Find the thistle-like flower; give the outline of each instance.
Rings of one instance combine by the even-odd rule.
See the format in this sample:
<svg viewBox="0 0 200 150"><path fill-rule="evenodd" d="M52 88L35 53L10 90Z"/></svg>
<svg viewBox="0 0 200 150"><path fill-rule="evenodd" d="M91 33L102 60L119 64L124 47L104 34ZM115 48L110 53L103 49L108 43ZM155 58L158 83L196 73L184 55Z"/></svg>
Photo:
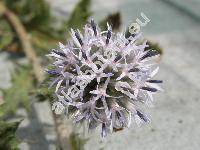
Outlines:
<svg viewBox="0 0 200 150"><path fill-rule="evenodd" d="M83 29L83 34L78 30L71 29L71 40L65 45L60 43L58 49L53 49L48 56L52 57L54 61L46 71L52 78L51 87L55 85L55 93L57 100L53 105L52 109L59 114L64 111L68 114L71 115L75 123L86 121L88 125L88 129L91 130L100 125L102 126L102 136L104 137L109 133L123 129L130 126L133 119L138 124L151 121L139 108L139 103L143 104L150 105L153 100L152 95L161 89L157 84L163 81L152 79L158 71L158 68L155 59L158 55L156 51L151 49L147 51L143 50L147 47L146 41L140 40L141 33L135 34L127 38L125 37L125 33L113 33L110 24L106 31L101 31L92 19Z"/></svg>

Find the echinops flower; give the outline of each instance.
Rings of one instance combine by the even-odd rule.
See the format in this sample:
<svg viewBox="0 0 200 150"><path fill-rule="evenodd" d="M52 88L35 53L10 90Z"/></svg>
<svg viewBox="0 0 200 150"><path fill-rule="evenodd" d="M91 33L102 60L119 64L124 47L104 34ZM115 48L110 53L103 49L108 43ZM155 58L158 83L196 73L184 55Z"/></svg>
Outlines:
<svg viewBox="0 0 200 150"><path fill-rule="evenodd" d="M158 71L158 68L156 59L160 55L154 50L150 49L146 51L144 50L148 46L144 40L141 40L141 33L133 34L127 38L124 33L113 33L111 26L107 23L107 30L102 32L92 19L91 22L85 25L82 33L78 30L71 29L71 38L66 45L60 43L58 49L53 49L48 56L52 57L53 62L46 71L51 77L51 82L50 87L54 86L57 99L57 101L53 103L52 109L58 114L65 113L73 118L74 123L77 123L86 121L90 131L100 125L102 126L101 134L104 138L109 133L120 130L130 126L133 120L139 125L142 123L148 123L150 120L148 116L139 108L139 104L143 104L149 106L153 100L153 94L162 89L157 85L163 81L152 79Z"/></svg>

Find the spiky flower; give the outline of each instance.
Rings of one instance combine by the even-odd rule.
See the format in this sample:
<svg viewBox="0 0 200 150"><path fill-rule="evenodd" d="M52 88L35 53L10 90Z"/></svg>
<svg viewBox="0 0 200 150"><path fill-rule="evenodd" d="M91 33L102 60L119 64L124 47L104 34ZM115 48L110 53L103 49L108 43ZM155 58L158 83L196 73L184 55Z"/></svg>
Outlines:
<svg viewBox="0 0 200 150"><path fill-rule="evenodd" d="M75 123L86 121L88 125L89 130L94 129L101 124L102 128L102 132L101 133L103 137L112 132L117 131L130 126L132 119L138 124L151 121L139 108L139 103L149 105L153 100L152 95L162 89L156 84L163 82L159 80L153 80L152 77L159 71L155 59L159 54L154 50L143 51L148 46L145 41L141 41L140 38L141 34L134 34L127 38L125 37L125 33L113 33L110 25L107 25L108 27L107 31L100 31L99 27L92 21L84 26L83 34L78 30L71 30L71 40L65 45L59 43L59 49L53 50L51 52L48 56L52 57L54 61L47 71L52 77L52 82L50 86L55 86L55 94L58 100L53 105L52 109L59 114L65 110L66 113L71 115Z"/></svg>

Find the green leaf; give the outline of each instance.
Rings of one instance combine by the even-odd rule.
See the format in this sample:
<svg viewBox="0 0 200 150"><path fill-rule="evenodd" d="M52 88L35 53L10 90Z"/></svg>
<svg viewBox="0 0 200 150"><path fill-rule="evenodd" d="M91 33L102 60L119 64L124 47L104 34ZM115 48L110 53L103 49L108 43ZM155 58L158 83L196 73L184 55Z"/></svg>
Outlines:
<svg viewBox="0 0 200 150"><path fill-rule="evenodd" d="M5 102L1 107L0 113L0 117L8 115L12 113L15 113L16 109L20 106L22 106L28 109L29 109L30 96L30 92L34 89L34 85L33 76L31 73L31 67L27 66L21 66L20 68L16 70L16 71L13 75L13 85L12 87L8 89L3 91L4 93L4 98Z"/></svg>
<svg viewBox="0 0 200 150"><path fill-rule="evenodd" d="M76 6L71 15L68 21L67 22L67 27L70 28L78 29L82 29L82 28L86 23L90 15L92 14L90 10L91 0L81 0Z"/></svg>
<svg viewBox="0 0 200 150"><path fill-rule="evenodd" d="M159 45L158 43L150 42L152 41L147 41L147 45L149 45L149 47L146 47L145 50L150 50L151 49L156 51L160 54L162 55L163 54L163 50ZM127 29L126 33L126 37L132 36L131 35L131 34Z"/></svg>
<svg viewBox="0 0 200 150"><path fill-rule="evenodd" d="M17 129L20 123L21 122L17 122L9 123L4 121L0 121L0 149L5 150L18 150L19 148L17 147L19 143L19 141L17 137L15 135Z"/></svg>
<svg viewBox="0 0 200 150"><path fill-rule="evenodd" d="M50 88L49 90L48 85L41 85L41 87L37 88L37 89L35 93L36 93L36 97L38 101L42 101L49 100L51 103L54 99L53 95L55 90L54 88Z"/></svg>
<svg viewBox="0 0 200 150"><path fill-rule="evenodd" d="M24 26L26 30L30 35L31 33L30 39L37 39L42 42L35 42L31 41L33 45L36 49L39 48L39 50L38 54L43 55L39 52L46 52L43 50L48 50L50 45L45 43L49 43L53 42L54 43L60 41L64 38L64 34L61 34L61 29L57 29L54 25L55 21L56 23L56 18L54 18L51 14L49 4L44 0L3 0L7 7L13 12L17 15ZM21 50L20 47L21 43L20 43L16 33L15 32L14 33L12 28L10 28L9 23L3 18L1 18L0 25L0 49L4 48L8 50L15 51ZM31 34L36 31L40 35L45 36L45 38L41 38L36 34ZM2 31L2 36L1 34ZM46 44L41 44L44 43Z"/></svg>
<svg viewBox="0 0 200 150"><path fill-rule="evenodd" d="M122 23L121 18L120 12L115 12L117 13L110 14L103 20L99 23L99 27L100 26L102 30L107 30L107 22L111 25L113 30L119 30L121 25L121 21Z"/></svg>
<svg viewBox="0 0 200 150"><path fill-rule="evenodd" d="M11 28L8 23L4 20L1 19L0 22L0 50L5 48L11 43L14 38L14 33L13 33Z"/></svg>
<svg viewBox="0 0 200 150"><path fill-rule="evenodd" d="M43 26L48 25L51 20L50 10L49 6L47 2L43 0L4 0L5 3L7 7L17 15L25 26L30 29L31 28L43 28Z"/></svg>
<svg viewBox="0 0 200 150"><path fill-rule="evenodd" d="M150 41L148 41L147 44L148 45L150 46L144 49L146 50L150 49L155 50L160 54L162 55L163 54L163 50L162 49L159 45L158 43L154 43Z"/></svg>

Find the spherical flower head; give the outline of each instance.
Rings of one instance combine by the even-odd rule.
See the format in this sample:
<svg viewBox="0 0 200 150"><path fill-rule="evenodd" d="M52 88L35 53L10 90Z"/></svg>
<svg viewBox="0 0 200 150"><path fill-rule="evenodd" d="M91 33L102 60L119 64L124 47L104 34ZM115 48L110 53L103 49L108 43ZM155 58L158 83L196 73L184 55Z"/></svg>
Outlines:
<svg viewBox="0 0 200 150"><path fill-rule="evenodd" d="M101 134L104 138L109 133L120 130L130 126L133 120L139 125L143 123L147 123L151 120L139 108L139 103L149 106L153 100L152 95L158 91L163 90L157 85L163 81L152 79L158 71L157 62L155 58L158 57L158 53L154 50L144 50L148 46L145 41L140 39L142 33L134 34L127 38L124 33L113 33L111 26L107 24L108 27L106 31L101 31L92 19L91 22L85 25L82 33L78 30L71 29L71 37L72 37L66 45L60 43L58 49L53 49L48 56L53 57L53 62L46 71L51 77L51 82L50 87L54 86L57 99L52 108L58 114L65 112L66 114L71 116L75 123L86 121L90 131L100 125L102 126Z"/></svg>

